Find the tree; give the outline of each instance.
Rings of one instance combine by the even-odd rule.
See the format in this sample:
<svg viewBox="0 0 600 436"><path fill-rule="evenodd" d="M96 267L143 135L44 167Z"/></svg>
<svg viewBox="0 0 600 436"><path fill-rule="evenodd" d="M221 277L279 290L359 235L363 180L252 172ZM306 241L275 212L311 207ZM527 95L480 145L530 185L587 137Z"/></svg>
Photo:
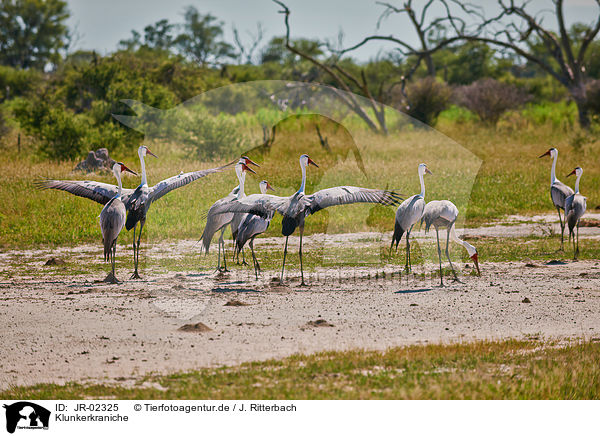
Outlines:
<svg viewBox="0 0 600 436"><path fill-rule="evenodd" d="M162 50L167 51L173 46L175 37L174 38L173 32L177 25L169 23L167 19L161 19L154 24L146 26L144 29L144 35L143 42L139 32L132 30L132 37L129 39L120 41L119 46L126 50L134 50L143 47L155 50Z"/></svg>
<svg viewBox="0 0 600 436"><path fill-rule="evenodd" d="M590 125L588 113L588 99L586 83L586 56L594 39L600 30L600 14L595 18L595 22L590 26L577 26L569 32L565 21L563 8L564 0L553 0L553 10L551 14L557 20L558 34L543 24L547 10L537 14L528 10L529 0L496 0L500 11L497 15L487 18L481 13L469 12L479 23L477 30L469 34L459 31L457 36L466 40L483 42L514 53L539 67L543 71L551 76L565 87L577 105L580 125L587 129ZM596 4L600 7L600 0L595 0Z"/></svg>
<svg viewBox="0 0 600 436"><path fill-rule="evenodd" d="M0 5L0 64L21 68L37 68L42 69L49 63L55 63L60 57L60 51L67 48L69 41L70 34L65 22L70 15L65 1L59 0L1 0Z"/></svg>
<svg viewBox="0 0 600 436"><path fill-rule="evenodd" d="M175 43L182 53L193 61L198 63L203 67L211 65L219 64L222 59L227 58L236 58L233 46L222 40L223 32L222 28L223 23L217 20L217 18L210 14L203 15L194 6L189 6L186 10L184 16L183 32L175 39Z"/></svg>

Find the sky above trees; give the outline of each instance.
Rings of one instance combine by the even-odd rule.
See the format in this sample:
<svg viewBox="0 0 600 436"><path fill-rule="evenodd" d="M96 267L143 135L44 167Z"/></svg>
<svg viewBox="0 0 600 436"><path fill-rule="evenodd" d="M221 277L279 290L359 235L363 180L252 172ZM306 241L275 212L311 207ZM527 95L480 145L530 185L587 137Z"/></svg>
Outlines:
<svg viewBox="0 0 600 436"><path fill-rule="evenodd" d="M71 14L68 24L79 36L75 44L78 49L93 49L103 54L116 50L120 40L130 38L132 29L140 31L147 25L163 19L176 23L182 22L185 7L192 4L202 13L211 13L224 23L225 40L233 42L233 25L239 30L241 38L250 39L246 32L256 32L256 23L261 22L264 29L264 44L273 36L282 35L284 31L281 15L277 13L279 8L270 0L171 0L105 0L98 2L87 0L67 0ZM384 9L373 0L288 0L287 4L292 12L292 37L327 39L336 40L341 28L345 34L345 45L350 45L375 32L382 34L393 34L411 43L415 42L415 34L406 17L393 16L382 22L380 29L376 29L377 20ZM594 0L566 0L566 21L589 23L598 15ZM355 58L365 61L392 47L383 43L372 43L352 53ZM493 14L495 0L478 0L474 2L487 8L486 12ZM548 2L533 0L531 10L540 9ZM555 18L548 14L545 20L554 27ZM401 5L401 0L390 3Z"/></svg>

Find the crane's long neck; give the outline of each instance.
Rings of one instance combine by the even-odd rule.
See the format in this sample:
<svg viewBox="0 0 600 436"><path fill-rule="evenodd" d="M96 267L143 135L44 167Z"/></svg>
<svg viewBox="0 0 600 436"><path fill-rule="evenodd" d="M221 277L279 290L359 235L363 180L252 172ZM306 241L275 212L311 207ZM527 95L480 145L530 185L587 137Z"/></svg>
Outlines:
<svg viewBox="0 0 600 436"><path fill-rule="evenodd" d="M423 199L425 195L425 190L424 175L422 170L419 170L419 175L421 190L421 191L420 195Z"/></svg>
<svg viewBox="0 0 600 436"><path fill-rule="evenodd" d="M301 165L302 177L301 185L298 191L300 193L304 193L305 189L306 179L306 165L301 162L300 165Z"/></svg>
<svg viewBox="0 0 600 436"><path fill-rule="evenodd" d="M453 223L450 233L451 239L456 242L462 245L468 251L469 255L472 255L475 251L476 253L476 248L467 242L459 238L456 233L454 224Z"/></svg>
<svg viewBox="0 0 600 436"><path fill-rule="evenodd" d="M557 180L556 177L556 165L557 161L558 153L556 150L553 154L554 154L552 167L551 170L551 186Z"/></svg>
<svg viewBox="0 0 600 436"><path fill-rule="evenodd" d="M147 183L146 170L145 166L144 151L139 149L138 153L140 161L142 175L141 176L141 183L142 185L146 185Z"/></svg>
<svg viewBox="0 0 600 436"><path fill-rule="evenodd" d="M120 173L120 171L114 171L115 176L116 176L118 187L118 191L116 197L116 198L120 198L122 194L122 183Z"/></svg>
<svg viewBox="0 0 600 436"><path fill-rule="evenodd" d="M242 199L245 195L244 189L245 181L245 173L242 168L236 168L236 172L238 177L239 183L238 188L237 199Z"/></svg>
<svg viewBox="0 0 600 436"><path fill-rule="evenodd" d="M577 176L577 177L575 185L575 194L579 194L579 186L580 180L582 173L581 171Z"/></svg>

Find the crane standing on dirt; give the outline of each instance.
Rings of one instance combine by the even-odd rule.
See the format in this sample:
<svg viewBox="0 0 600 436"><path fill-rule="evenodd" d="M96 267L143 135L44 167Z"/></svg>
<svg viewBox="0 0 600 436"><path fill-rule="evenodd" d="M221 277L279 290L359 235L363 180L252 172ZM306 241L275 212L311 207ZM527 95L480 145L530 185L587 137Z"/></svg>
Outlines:
<svg viewBox="0 0 600 436"><path fill-rule="evenodd" d="M206 224L200 239L204 252L208 253L213 235L221 229L221 232L218 243L219 249L217 271L224 272L228 271L226 265L225 249L223 236L227 226L233 222L236 214L232 213L222 214L215 212L218 208L234 201L245 197L244 188L246 170L255 173L248 165L260 166L244 155L238 162L235 167L236 172L239 184L225 197L215 202L208 211ZM223 251L223 261L224 265L221 269L221 247ZM237 236L237 227L235 233Z"/></svg>
<svg viewBox="0 0 600 436"><path fill-rule="evenodd" d="M260 265L255 255L253 244L255 238L267 230L274 215L273 211L265 218L251 214L246 214L244 218L238 227L237 236L235 240L235 251L239 254L248 240L252 255L256 279L258 279L258 272L260 272ZM264 180L259 183L259 188L262 194L266 194L269 189L275 191L271 186L268 181Z"/></svg>
<svg viewBox="0 0 600 436"><path fill-rule="evenodd" d="M435 227L436 233L440 275L440 286L443 287L443 275L441 263L441 251L439 239L439 228L447 228L447 239L445 252L454 276L454 280L460 282L454 269L449 254L449 241L451 237L454 241L464 246L467 250L470 257L474 262L478 274L481 275L478 262L478 253L475 247L467 242L460 239L455 232L455 223L459 212L457 207L450 201L446 200L439 201L435 200L426 204L422 215L421 222L426 224L426 233L432 224Z"/></svg>
<svg viewBox="0 0 600 436"><path fill-rule="evenodd" d="M566 214L565 217L564 223L560 212L561 209L565 210L565 202L566 198L574 194L574 192L570 187L559 181L556 177L556 166L558 154L558 150L555 148L551 148L545 153L538 157L541 158L549 155L553 160L551 171L551 178L550 193L552 201L558 213L561 229L561 245L560 250L563 251L564 239L564 230L566 222Z"/></svg>
<svg viewBox="0 0 600 436"><path fill-rule="evenodd" d="M116 243L118 237L125 224L126 212L126 207L122 200L122 191L121 172L125 171L138 175L120 162L113 164L113 172L117 180L118 187L116 195L105 204L99 216L104 248L104 261L111 260L112 266L112 270L104 281L110 283L118 284L119 282L115 274L115 265Z"/></svg>
<svg viewBox="0 0 600 436"><path fill-rule="evenodd" d="M425 193L424 174L433 174L428 168L426 164L422 163L418 167L418 173L420 182L421 190L420 194L414 195L403 201L398 208L396 214L394 231L390 248L390 257L394 243L396 243L396 250L403 234L406 232L406 262L405 269L407 272L411 270L410 251L410 234L415 223L421 219L425 205L424 197Z"/></svg>
<svg viewBox="0 0 600 436"><path fill-rule="evenodd" d="M577 175L574 194L566 198L565 203L565 217L569 230L569 240L573 237L574 260L577 260L579 252L578 236L580 220L586 210L586 197L580 194L579 189L580 178L581 178L583 171L581 167L576 167L567 177L573 175ZM575 244L575 235L574 228L577 227L577 244Z"/></svg>

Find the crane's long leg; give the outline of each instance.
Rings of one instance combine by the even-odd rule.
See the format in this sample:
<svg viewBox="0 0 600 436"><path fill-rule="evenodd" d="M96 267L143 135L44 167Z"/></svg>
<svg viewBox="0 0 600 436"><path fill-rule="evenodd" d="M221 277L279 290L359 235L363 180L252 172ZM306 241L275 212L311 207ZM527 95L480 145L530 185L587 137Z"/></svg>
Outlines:
<svg viewBox="0 0 600 436"><path fill-rule="evenodd" d="M437 228L436 229L437 248L438 254L439 263L440 277L440 287L442 287L444 286L443 281L443 277L441 261L441 251L439 239L439 232Z"/></svg>
<svg viewBox="0 0 600 436"><path fill-rule="evenodd" d="M283 260L281 276L280 281L280 285L283 284L284 271L286 258L287 252L288 242L289 236L286 236L286 240L284 250Z"/></svg>
<svg viewBox="0 0 600 436"><path fill-rule="evenodd" d="M576 260L578 259L579 251L579 228L580 222L578 219L577 226L577 243L574 258ZM573 239L575 242L575 235L574 233Z"/></svg>
<svg viewBox="0 0 600 436"><path fill-rule="evenodd" d="M392 239L389 252L389 257L391 260L392 255L392 251L394 242L394 237L392 237Z"/></svg>
<svg viewBox="0 0 600 436"><path fill-rule="evenodd" d="M412 226L411 226L406 235L406 261L405 270L406 272L410 272L412 270L411 266L410 251L410 241L409 243L410 238L410 234L412 230Z"/></svg>
<svg viewBox="0 0 600 436"><path fill-rule="evenodd" d="M219 238L218 243L218 263L216 271L220 271L221 269L220 262L221 264L221 242Z"/></svg>
<svg viewBox="0 0 600 436"><path fill-rule="evenodd" d="M253 248L253 244L254 238L252 238L249 244L250 246L253 259L254 268L255 272L255 276L258 281L258 272L260 271L260 267Z"/></svg>
<svg viewBox="0 0 600 436"><path fill-rule="evenodd" d="M449 255L449 241L450 231L451 227L449 227L447 231L447 239L446 248L445 252L451 268L454 277L454 281L461 282L457 275L452 263L451 259Z"/></svg>
<svg viewBox="0 0 600 436"><path fill-rule="evenodd" d="M140 221L140 228L137 242L137 246L134 252L135 253L134 258L134 268L135 268L134 272L131 277L131 279L141 279L138 272L140 246L140 244L142 233L143 228L145 224L145 219ZM134 228L134 245L135 243L135 226Z"/></svg>
<svg viewBox="0 0 600 436"><path fill-rule="evenodd" d="M137 223L136 223L133 228L133 241L132 241L134 257L134 268L137 269L135 266L137 265L136 245L136 235ZM133 274L132 277L130 278L133 278Z"/></svg>
<svg viewBox="0 0 600 436"><path fill-rule="evenodd" d="M304 230L303 226L301 227L300 228L300 235L299 254L300 261L301 275L301 286L307 286L305 282L304 283L303 270L303 265L302 252L302 248L303 230Z"/></svg>
<svg viewBox="0 0 600 436"><path fill-rule="evenodd" d="M244 253L244 247L242 247L242 265L248 265L248 262L246 262L246 253ZM240 253L238 250L238 263L240 260Z"/></svg>
<svg viewBox="0 0 600 436"><path fill-rule="evenodd" d="M226 229L226 226L224 226L221 232L220 239L219 237L219 242L222 246L223 260L223 267L221 270L220 263L219 261L219 263L218 270L222 272L229 272L226 265L226 256L224 242L224 233Z"/></svg>
<svg viewBox="0 0 600 436"><path fill-rule="evenodd" d="M564 242L564 231L565 225L563 222L560 211L560 207L557 206L556 208L559 216L559 220L561 229L561 246L559 251L563 251L565 249L563 248ZM565 223L566 221L566 216L565 218Z"/></svg>

